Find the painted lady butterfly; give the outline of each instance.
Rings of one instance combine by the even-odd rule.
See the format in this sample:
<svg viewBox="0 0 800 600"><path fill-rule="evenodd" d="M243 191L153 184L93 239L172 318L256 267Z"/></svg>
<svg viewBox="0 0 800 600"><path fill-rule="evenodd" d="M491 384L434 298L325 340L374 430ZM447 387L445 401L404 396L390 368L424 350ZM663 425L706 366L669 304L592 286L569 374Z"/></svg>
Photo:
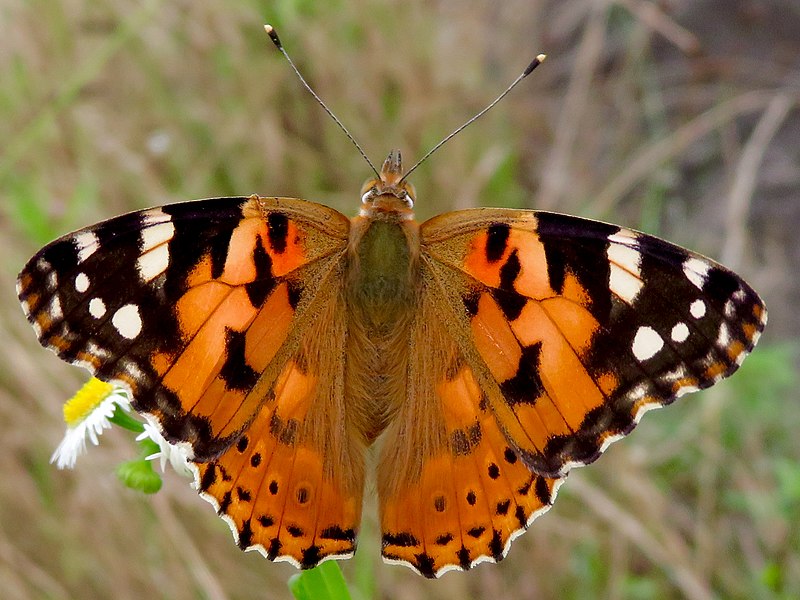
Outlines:
<svg viewBox="0 0 800 600"><path fill-rule="evenodd" d="M365 451L378 440L381 449L377 473L383 556L429 577L505 557L512 541L549 507L570 468L595 461L610 443L630 433L644 413L731 375L754 346L767 320L766 308L756 293L735 274L706 258L656 238L613 225L547 212L487 208L449 212L419 224L412 213L415 191L403 177L400 154L395 150L363 189L361 213L352 220L329 208L304 200L258 196L210 199L134 212L83 229L52 242L32 258L19 275L18 295L41 343L63 359L130 390L134 407L158 424L165 437L189 451L200 492L230 525L239 546L305 568L353 554L361 514Z"/></svg>

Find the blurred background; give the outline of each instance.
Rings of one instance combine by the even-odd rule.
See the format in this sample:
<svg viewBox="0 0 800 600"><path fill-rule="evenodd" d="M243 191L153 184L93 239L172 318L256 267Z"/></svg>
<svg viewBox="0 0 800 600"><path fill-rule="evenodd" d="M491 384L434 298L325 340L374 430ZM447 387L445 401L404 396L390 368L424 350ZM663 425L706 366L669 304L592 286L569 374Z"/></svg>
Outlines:
<svg viewBox="0 0 800 600"><path fill-rule="evenodd" d="M289 598L286 581L295 569L237 550L226 525L183 479L168 470L163 490L151 498L122 487L113 468L137 453L130 434L114 429L70 471L58 472L47 460L64 433L60 406L87 377L38 346L13 294L16 273L35 250L58 235L126 211L193 198L256 193L302 197L354 214L361 182L371 174L360 156L299 83L262 31L263 22L272 23L303 73L378 164L396 146L412 162L497 95L541 51L549 59L495 109L447 145L415 173L419 217L477 205L540 208L607 220L659 235L722 261L742 274L765 298L771 318L761 344L732 380L646 417L640 427L590 468L573 471L552 510L516 541L506 561L432 582L380 561L373 496L368 502L359 553L342 565L356 598L792 598L800 596L800 414L797 367L800 251L800 5L794 0L473 0L410 0L197 2L186 0L0 0L0 340L0 586L4 598Z"/></svg>

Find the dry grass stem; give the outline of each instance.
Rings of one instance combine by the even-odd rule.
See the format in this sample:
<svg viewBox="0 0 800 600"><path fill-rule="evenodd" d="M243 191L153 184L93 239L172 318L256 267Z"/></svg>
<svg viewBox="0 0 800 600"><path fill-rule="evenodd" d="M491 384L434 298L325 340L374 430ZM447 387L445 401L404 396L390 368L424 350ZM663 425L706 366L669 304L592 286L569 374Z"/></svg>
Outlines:
<svg viewBox="0 0 800 600"><path fill-rule="evenodd" d="M777 94L770 100L750 137L744 147L734 173L735 177L729 194L726 215L726 233L720 256L723 263L734 269L740 267L745 249L748 229L747 224L751 203L768 146L793 108L797 106L798 98L785 92Z"/></svg>
<svg viewBox="0 0 800 600"><path fill-rule="evenodd" d="M714 597L707 585L692 569L692 559L685 545L681 544L679 549L674 542L669 548L658 541L639 520L634 517L634 513L624 509L596 487L588 483L585 479L577 477L570 481L570 491L581 498L589 509L621 532L655 565L659 565L664 569L667 576L674 580L686 598L693 600L710 600Z"/></svg>
<svg viewBox="0 0 800 600"><path fill-rule="evenodd" d="M618 4L625 6L637 19L650 29L657 32L687 54L693 54L700 50L701 44L697 37L691 32L664 13L655 2L644 0L617 0Z"/></svg>
<svg viewBox="0 0 800 600"><path fill-rule="evenodd" d="M774 93L758 90L754 90L739 95L708 110L663 138L642 149L601 191L591 203L591 208L594 213L600 215L606 214L626 195L632 191L634 187L648 177L658 165L677 157L690 146L722 125L744 115L765 109L773 99Z"/></svg>
<svg viewBox="0 0 800 600"><path fill-rule="evenodd" d="M165 531L166 536L174 546L174 551L182 553L182 558L196 581L198 589L203 590L203 595L210 600L226 600L231 597L224 591L224 584L220 581L211 565L205 558L183 526L181 518L174 513L170 505L170 500L167 494L158 494L153 497L153 507Z"/></svg>
<svg viewBox="0 0 800 600"><path fill-rule="evenodd" d="M538 207L545 210L561 210L563 196L569 189L572 182L571 173L571 164L575 146L584 118L590 104L588 100L591 93L592 79L603 57L607 12L606 2L599 2L587 16L587 21L575 58L565 96L554 127L555 137L542 172L542 179L536 198Z"/></svg>

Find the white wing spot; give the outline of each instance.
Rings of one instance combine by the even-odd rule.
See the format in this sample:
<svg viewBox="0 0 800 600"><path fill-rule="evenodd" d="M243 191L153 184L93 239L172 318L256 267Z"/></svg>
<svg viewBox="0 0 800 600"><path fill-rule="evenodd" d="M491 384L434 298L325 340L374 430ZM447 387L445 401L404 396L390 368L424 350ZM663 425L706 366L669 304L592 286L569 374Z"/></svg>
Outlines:
<svg viewBox="0 0 800 600"><path fill-rule="evenodd" d="M152 209L146 210L141 213L142 225L145 228L157 225L161 223L167 223L171 221L172 217L160 208L154 208Z"/></svg>
<svg viewBox="0 0 800 600"><path fill-rule="evenodd" d="M87 353L96 357L101 360L106 360L109 356L109 352L102 348L92 341L88 341L86 347L86 351Z"/></svg>
<svg viewBox="0 0 800 600"><path fill-rule="evenodd" d="M140 247L142 254L137 261L137 269L140 274L142 281L147 282L153 279L165 271L169 264L169 248L167 243L174 237L175 227L171 220L171 216L158 209L152 209L142 214L142 220L143 228L140 234Z"/></svg>
<svg viewBox="0 0 800 600"><path fill-rule="evenodd" d="M686 369L682 364L677 367L672 371L665 373L661 379L663 383L673 384L679 381L683 380L687 378L687 373Z"/></svg>
<svg viewBox="0 0 800 600"><path fill-rule="evenodd" d="M96 297L91 299L89 303L89 311L90 315L97 319L102 318L106 312L106 308L105 304L102 299Z"/></svg>
<svg viewBox="0 0 800 600"><path fill-rule="evenodd" d="M128 374L133 381L140 382L144 381L147 378L141 369L133 360L127 360L123 362L122 361L121 365L126 373Z"/></svg>
<svg viewBox="0 0 800 600"><path fill-rule="evenodd" d="M142 229L141 234L141 251L146 252L152 249L156 246L163 244L171 240L174 235L175 229L174 224L168 220ZM169 219L169 215L162 215L166 218Z"/></svg>
<svg viewBox="0 0 800 600"><path fill-rule="evenodd" d="M143 282L148 282L166 271L169 264L169 248L167 244L162 244L142 255L137 260L137 269Z"/></svg>
<svg viewBox="0 0 800 600"><path fill-rule="evenodd" d="M641 361L647 360L660 351L664 344L663 340L655 330L648 326L643 326L638 329L633 342L632 350L636 358Z"/></svg>
<svg viewBox="0 0 800 600"><path fill-rule="evenodd" d="M702 289L707 279L707 275L710 268L710 264L697 258L691 257L686 260L683 265L683 270L685 275L698 289Z"/></svg>
<svg viewBox="0 0 800 600"><path fill-rule="evenodd" d="M690 313L695 319L699 319L705 316L706 312L706 307L705 302L701 299L696 299L690 306Z"/></svg>
<svg viewBox="0 0 800 600"><path fill-rule="evenodd" d="M641 273L640 268L641 254L636 248L618 243L611 243L608 248L607 255L610 262L610 275L609 286L611 291L630 304L634 302L644 284L640 277ZM609 240L613 239L612 235Z"/></svg>
<svg viewBox="0 0 800 600"><path fill-rule="evenodd" d="M731 340L729 329L727 323L723 322L720 327L717 343L720 347L726 347L730 344Z"/></svg>
<svg viewBox="0 0 800 600"><path fill-rule="evenodd" d="M688 338L689 334L689 329L685 323L679 322L672 328L671 335L672 340L679 343L684 341Z"/></svg>
<svg viewBox="0 0 800 600"><path fill-rule="evenodd" d="M55 290L58 285L58 277L56 271L50 271L47 276L46 281L47 289L51 291Z"/></svg>
<svg viewBox="0 0 800 600"><path fill-rule="evenodd" d="M99 240L96 235L96 234L90 231L84 231L75 234L74 239L78 249L78 262L81 263L90 257L99 248Z"/></svg>
<svg viewBox="0 0 800 600"><path fill-rule="evenodd" d="M643 281L626 270L614 263L610 263L610 272L609 287L612 292L629 304L633 304L636 298L644 285Z"/></svg>
<svg viewBox="0 0 800 600"><path fill-rule="evenodd" d="M732 300L728 300L724 306L724 313L727 318L732 319L735 317L736 311L736 303Z"/></svg>
<svg viewBox="0 0 800 600"><path fill-rule="evenodd" d="M51 301L49 307L48 316L54 320L63 318L63 313L59 296L54 296Z"/></svg>
<svg viewBox="0 0 800 600"><path fill-rule="evenodd" d="M624 228L620 228L619 231L607 237L610 242L623 244L629 246L636 243L640 236L632 230Z"/></svg>
<svg viewBox="0 0 800 600"><path fill-rule="evenodd" d="M138 307L132 304L127 304L118 309L114 314L112 318L112 325L116 328L120 335L128 339L135 339L141 331L142 327L142 322Z"/></svg>
<svg viewBox="0 0 800 600"><path fill-rule="evenodd" d="M87 291L90 283L88 276L82 272L76 275L74 283L76 291L80 293L83 293Z"/></svg>
<svg viewBox="0 0 800 600"><path fill-rule="evenodd" d="M634 274L638 275L640 271L641 254L636 247L615 243L611 243L608 248L607 253L609 260L615 263Z"/></svg>

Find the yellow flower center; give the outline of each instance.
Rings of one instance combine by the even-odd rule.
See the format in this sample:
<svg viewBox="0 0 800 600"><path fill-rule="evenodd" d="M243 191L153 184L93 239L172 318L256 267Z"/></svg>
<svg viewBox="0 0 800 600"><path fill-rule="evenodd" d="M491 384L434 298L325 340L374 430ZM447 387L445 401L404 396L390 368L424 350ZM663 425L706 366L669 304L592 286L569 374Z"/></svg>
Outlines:
<svg viewBox="0 0 800 600"><path fill-rule="evenodd" d="M64 404L63 410L64 420L68 426L73 427L80 423L98 407L109 395L113 390L113 385L95 378L91 378L71 399Z"/></svg>

